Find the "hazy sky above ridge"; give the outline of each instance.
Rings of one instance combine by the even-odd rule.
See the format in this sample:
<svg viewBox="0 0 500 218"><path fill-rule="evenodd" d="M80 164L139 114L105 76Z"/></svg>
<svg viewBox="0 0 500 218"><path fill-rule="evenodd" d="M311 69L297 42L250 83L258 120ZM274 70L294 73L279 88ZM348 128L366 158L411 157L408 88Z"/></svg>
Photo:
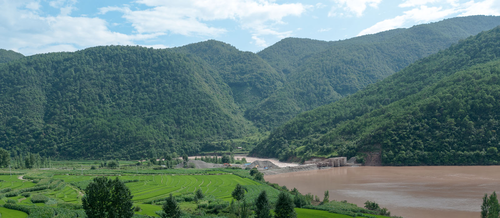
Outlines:
<svg viewBox="0 0 500 218"><path fill-rule="evenodd" d="M191 0L138 0L132 1L100 0L0 0L0 48L16 51L28 55L40 53L64 51L73 51L100 45L138 45L157 48L175 47L210 39L214 39L231 44L240 50L257 52L287 37L309 38L330 41L345 39L397 28L407 28L417 24L433 22L453 17L475 15L500 15L500 0L407 0L399 1L377 0Z"/></svg>

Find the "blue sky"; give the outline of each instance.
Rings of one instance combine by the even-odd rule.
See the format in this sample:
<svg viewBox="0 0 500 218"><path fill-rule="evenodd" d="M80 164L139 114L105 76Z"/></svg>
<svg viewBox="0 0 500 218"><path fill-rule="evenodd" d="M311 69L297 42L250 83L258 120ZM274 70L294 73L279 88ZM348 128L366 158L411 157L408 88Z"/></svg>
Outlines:
<svg viewBox="0 0 500 218"><path fill-rule="evenodd" d="M17 51L26 55L63 51L73 51L100 45L138 45L157 48L175 47L210 39L214 39L228 43L243 51L257 52L287 37L309 38L330 41L345 39L361 35L375 33L396 28L407 28L417 24L433 22L453 17L475 15L493 15L500 16L500 0L405 0L399 1L377 0L196 0L135 0L129 1L105 0L0 0L0 48Z"/></svg>

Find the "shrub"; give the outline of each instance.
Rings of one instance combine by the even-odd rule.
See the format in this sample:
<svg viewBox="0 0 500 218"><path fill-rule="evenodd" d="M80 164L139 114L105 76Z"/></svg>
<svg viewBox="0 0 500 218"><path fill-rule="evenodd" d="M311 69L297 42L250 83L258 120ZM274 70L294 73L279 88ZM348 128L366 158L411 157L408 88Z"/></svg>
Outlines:
<svg viewBox="0 0 500 218"><path fill-rule="evenodd" d="M379 205L375 202L370 201L366 201L365 204L365 208L369 210L373 210L376 211L380 210L380 209Z"/></svg>
<svg viewBox="0 0 500 218"><path fill-rule="evenodd" d="M26 197L26 198L31 196L31 193L22 193L24 194L20 194L25 197Z"/></svg>
<svg viewBox="0 0 500 218"><path fill-rule="evenodd" d="M33 197L32 195L31 201L34 203L45 203L50 199L46 196L42 195L34 195Z"/></svg>
<svg viewBox="0 0 500 218"><path fill-rule="evenodd" d="M134 207L134 211L137 212L141 211L141 209L139 205L138 205Z"/></svg>

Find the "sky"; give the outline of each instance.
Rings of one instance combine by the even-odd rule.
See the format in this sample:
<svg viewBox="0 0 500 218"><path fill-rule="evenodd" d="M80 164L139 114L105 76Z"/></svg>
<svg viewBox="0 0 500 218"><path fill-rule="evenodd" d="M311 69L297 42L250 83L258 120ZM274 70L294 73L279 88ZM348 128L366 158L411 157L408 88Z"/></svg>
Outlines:
<svg viewBox="0 0 500 218"><path fill-rule="evenodd" d="M73 51L101 45L137 45L156 48L170 48L212 39L228 43L243 51L258 52L286 37L308 38L329 41L336 41L397 28L408 28L418 24L434 22L453 17L476 15L491 15L500 16L500 0L329 0L197 0L0 0L0 48L11 50L27 55L52 52Z"/></svg>

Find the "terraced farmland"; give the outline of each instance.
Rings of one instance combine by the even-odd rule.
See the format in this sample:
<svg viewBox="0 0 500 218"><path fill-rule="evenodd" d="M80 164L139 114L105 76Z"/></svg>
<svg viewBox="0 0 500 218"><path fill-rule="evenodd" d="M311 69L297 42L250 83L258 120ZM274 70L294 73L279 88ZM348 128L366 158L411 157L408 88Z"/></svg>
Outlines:
<svg viewBox="0 0 500 218"><path fill-rule="evenodd" d="M174 196L187 193L192 193L198 189L201 189L205 195L211 195L217 198L231 201L231 193L237 184L252 186L263 186L260 184L252 180L239 177L231 174L217 175L160 175L136 175L120 176L119 179L125 181L130 180L134 181L137 180L137 182L127 182L126 184L130 189L132 193L134 202L142 202L166 198L171 192ZM61 179L68 183L76 183L81 182L90 181L96 176L78 176L58 175L53 177L53 179Z"/></svg>
<svg viewBox="0 0 500 218"><path fill-rule="evenodd" d="M197 169L167 170L160 171L156 170L88 170L84 173L80 170L35 170L18 172L27 174L22 176L16 175L0 175L0 205L4 204L4 207L0 207L0 213L11 214L17 213L21 217L27 214L31 217L80 217L85 213L81 208L81 199L84 194L83 191L93 179L99 176L108 176L112 179L117 177L126 184L132 193L134 206L141 208L135 212L137 217L158 216L157 212L162 210L161 205L165 202L165 198L172 194L178 199L180 208L188 214L195 214L202 208L207 211L220 210L228 208L232 199L231 194L237 184L241 184L246 190L245 198L247 202L254 202L261 191L266 190L270 202L274 204L280 191L285 189L276 185L269 185L252 180L247 177L249 171L241 170L222 169L217 171L209 170L205 171ZM329 213L329 208L320 208L316 210L297 209L299 217L308 217L312 215L320 217L345 217L344 215ZM354 205L331 202L333 208L342 208L347 211L360 210ZM205 196L202 201L194 201L194 192L197 190L202 190ZM233 209L226 209L226 214Z"/></svg>

